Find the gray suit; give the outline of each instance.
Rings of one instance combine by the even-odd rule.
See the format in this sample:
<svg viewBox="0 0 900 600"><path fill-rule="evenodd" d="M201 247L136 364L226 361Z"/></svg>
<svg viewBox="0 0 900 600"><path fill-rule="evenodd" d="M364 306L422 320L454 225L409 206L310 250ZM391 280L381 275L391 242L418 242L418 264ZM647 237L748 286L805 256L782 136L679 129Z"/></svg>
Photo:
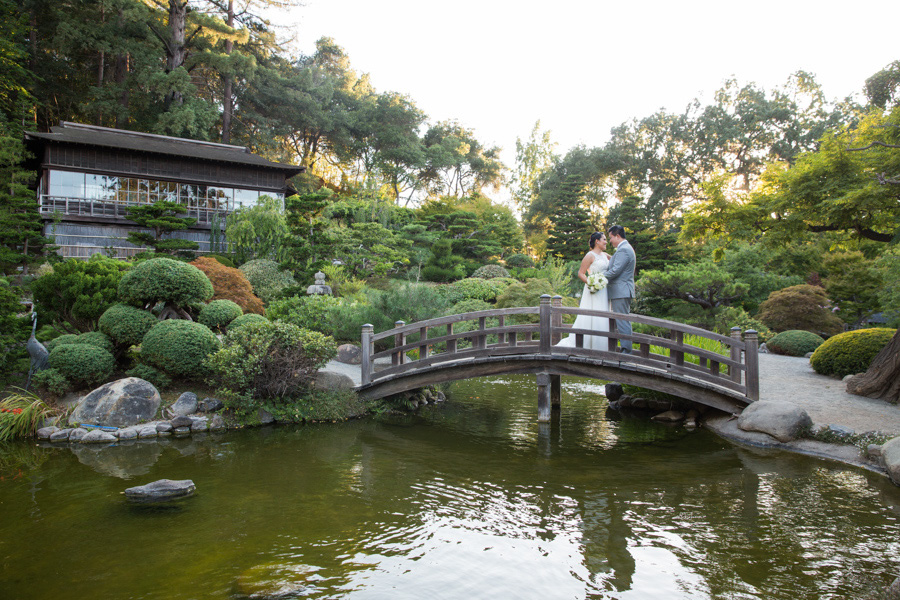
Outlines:
<svg viewBox="0 0 900 600"><path fill-rule="evenodd" d="M608 281L608 295L611 311L629 315L632 300L635 295L634 273L636 262L635 252L627 240L623 240L618 246L615 253L610 260L606 273ZM616 320L617 331L625 335L632 335L632 329L631 322ZM624 351L630 353L633 345L630 340L622 340L621 345Z"/></svg>

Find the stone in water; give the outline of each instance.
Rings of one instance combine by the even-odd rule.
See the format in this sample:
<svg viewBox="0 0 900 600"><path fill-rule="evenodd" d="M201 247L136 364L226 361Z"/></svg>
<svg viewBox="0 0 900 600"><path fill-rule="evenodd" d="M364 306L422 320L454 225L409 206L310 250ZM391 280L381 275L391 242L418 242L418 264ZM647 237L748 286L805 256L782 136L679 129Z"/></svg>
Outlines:
<svg viewBox="0 0 900 600"><path fill-rule="evenodd" d="M164 502L190 496L195 492L196 487L192 480L173 480L163 479L145 485L129 488L124 491L126 496L131 502L145 503Z"/></svg>

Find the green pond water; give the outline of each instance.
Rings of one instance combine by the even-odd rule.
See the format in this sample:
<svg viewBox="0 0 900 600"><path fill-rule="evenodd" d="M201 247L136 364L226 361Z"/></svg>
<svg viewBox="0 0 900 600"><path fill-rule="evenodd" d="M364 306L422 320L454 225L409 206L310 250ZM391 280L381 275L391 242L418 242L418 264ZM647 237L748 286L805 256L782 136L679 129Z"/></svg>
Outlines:
<svg viewBox="0 0 900 600"><path fill-rule="evenodd" d="M780 598L869 598L900 574L900 490L878 475L806 457L738 448L705 431L688 432L638 419L610 420L599 383L564 378L562 412L552 424L538 425L534 377L517 376L459 382L450 389L451 400L406 417L386 416L336 424L284 426L102 448L40 447L33 442L3 446L0 455L0 599L207 599L269 597L381 599ZM170 507L131 506L124 501L123 489L164 478L194 480L198 494Z"/></svg>

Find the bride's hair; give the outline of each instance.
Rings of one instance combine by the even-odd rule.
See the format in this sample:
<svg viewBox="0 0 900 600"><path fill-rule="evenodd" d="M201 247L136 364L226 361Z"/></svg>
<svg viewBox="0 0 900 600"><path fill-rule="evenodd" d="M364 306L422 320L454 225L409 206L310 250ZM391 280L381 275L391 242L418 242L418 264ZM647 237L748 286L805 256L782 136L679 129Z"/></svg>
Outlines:
<svg viewBox="0 0 900 600"><path fill-rule="evenodd" d="M593 249L595 245L605 234L604 234L600 232L596 232L591 235L589 242L589 249Z"/></svg>

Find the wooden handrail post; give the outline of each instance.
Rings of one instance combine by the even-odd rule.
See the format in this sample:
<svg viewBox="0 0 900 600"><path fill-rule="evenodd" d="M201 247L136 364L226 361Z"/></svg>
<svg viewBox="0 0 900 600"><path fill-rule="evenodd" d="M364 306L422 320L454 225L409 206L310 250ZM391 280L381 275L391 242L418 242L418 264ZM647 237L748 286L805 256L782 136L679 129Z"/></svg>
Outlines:
<svg viewBox="0 0 900 600"><path fill-rule="evenodd" d="M554 345L558 344L561 340L562 314L557 310L562 308L562 296L556 295L551 298L552 315L552 319L551 319L553 330L551 342Z"/></svg>
<svg viewBox="0 0 900 600"><path fill-rule="evenodd" d="M745 362L747 370L746 375L746 383L747 395L750 400L754 402L759 400L759 374L758 351L758 339L757 332L751 329L744 332L745 350Z"/></svg>
<svg viewBox="0 0 900 600"><path fill-rule="evenodd" d="M374 332L374 328L372 324L365 324L362 326L361 341L361 383L364 385L371 383L372 369L372 359L374 343L372 339Z"/></svg>
<svg viewBox="0 0 900 600"><path fill-rule="evenodd" d="M428 327L420 327L420 334L419 359L423 359L428 358L428 345L426 341L427 337Z"/></svg>
<svg viewBox="0 0 900 600"><path fill-rule="evenodd" d="M731 360L740 363L741 361L741 350L734 343L730 347L730 356ZM736 383L740 383L741 379L741 373L740 369L734 367L730 367L731 380ZM740 327L736 326L731 328L730 337L738 343L741 339L742 333Z"/></svg>
<svg viewBox="0 0 900 600"><path fill-rule="evenodd" d="M683 367L684 365L684 349L683 351L684 344L683 337L684 335L682 331L675 331L675 337L676 349L670 350L670 358L674 358L676 366Z"/></svg>
<svg viewBox="0 0 900 600"><path fill-rule="evenodd" d="M540 298L539 314L540 318L539 329L539 350L541 354L546 354L550 352L551 348L551 304L550 306L551 296L548 294L543 294Z"/></svg>
<svg viewBox="0 0 900 600"><path fill-rule="evenodd" d="M392 354L392 366L398 366L404 364L406 361L406 357L405 352L399 351ZM395 336L395 348L405 345L406 341L405 333L397 333ZM404 326L406 323L401 320L395 321L395 327L399 328Z"/></svg>

